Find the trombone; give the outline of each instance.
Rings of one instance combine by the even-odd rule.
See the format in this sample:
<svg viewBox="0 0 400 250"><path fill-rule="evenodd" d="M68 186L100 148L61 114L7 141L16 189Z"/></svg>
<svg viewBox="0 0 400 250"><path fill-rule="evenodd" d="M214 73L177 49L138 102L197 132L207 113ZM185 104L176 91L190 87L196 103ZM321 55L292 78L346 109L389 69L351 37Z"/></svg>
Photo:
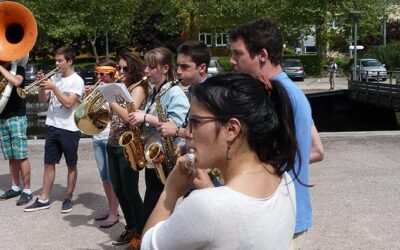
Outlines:
<svg viewBox="0 0 400 250"><path fill-rule="evenodd" d="M20 98L25 99L27 94L32 94L36 92L40 87L40 83L45 80L48 79L54 75L55 75L58 70L58 67L55 68L48 73L41 79L35 81L30 84L24 88L20 87L17 87L16 91Z"/></svg>

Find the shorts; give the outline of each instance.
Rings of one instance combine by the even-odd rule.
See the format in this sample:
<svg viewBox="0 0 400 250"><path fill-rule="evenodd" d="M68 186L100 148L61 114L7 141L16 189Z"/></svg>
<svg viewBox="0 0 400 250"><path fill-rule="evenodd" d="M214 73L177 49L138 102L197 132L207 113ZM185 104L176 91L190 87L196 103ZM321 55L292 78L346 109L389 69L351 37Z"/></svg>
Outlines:
<svg viewBox="0 0 400 250"><path fill-rule="evenodd" d="M100 140L92 140L95 157L101 178L103 182L107 181L111 181L110 178L108 163L108 157L106 148L107 148L108 139L102 139Z"/></svg>
<svg viewBox="0 0 400 250"><path fill-rule="evenodd" d="M1 142L0 143L3 155L5 160L15 159L19 160L20 159L25 159L28 157L27 140L27 134L26 136L27 128L27 120L26 116L18 116L5 119L0 119L0 138Z"/></svg>
<svg viewBox="0 0 400 250"><path fill-rule="evenodd" d="M61 158L63 153L65 160L68 167L73 167L77 165L78 155L78 149L81 132L77 131L75 132L49 126L47 135L45 143L45 149L44 164L58 164Z"/></svg>

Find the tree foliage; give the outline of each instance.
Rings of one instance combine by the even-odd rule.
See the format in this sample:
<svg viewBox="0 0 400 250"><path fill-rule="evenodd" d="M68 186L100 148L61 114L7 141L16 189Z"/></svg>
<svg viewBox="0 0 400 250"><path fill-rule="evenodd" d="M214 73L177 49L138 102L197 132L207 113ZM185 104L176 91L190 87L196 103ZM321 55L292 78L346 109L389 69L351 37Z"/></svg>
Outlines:
<svg viewBox="0 0 400 250"><path fill-rule="evenodd" d="M97 47L102 43L98 40L103 37L107 32L111 42L116 46L125 45L130 45L131 41L130 36L131 17L137 11L135 1L129 0L108 1L102 0L76 0L70 1L48 0L44 1L28 0L21 0L20 3L26 6L31 10L35 17L39 28L39 38L36 44L38 50L41 50L43 45L47 50L51 50L61 45L67 45L76 47L80 50L85 48L92 47L87 52L91 51L98 61ZM49 41L49 44L40 43L40 41Z"/></svg>
<svg viewBox="0 0 400 250"><path fill-rule="evenodd" d="M385 2L389 5L392 0L333 0L329 1L311 0L304 1L292 0L249 0L245 1L233 0L90 0L73 0L69 1L53 0L40 1L36 0L18 0L31 10L37 21L39 29L39 36L34 51L39 55L50 52L56 47L63 45L75 46L82 52L90 53L98 59L98 54L104 54L104 38L107 33L113 52L123 47L134 46L143 51L162 45L173 49L177 47L182 40L193 39L198 39L199 32L227 32L237 25L252 20L263 17L269 17L279 26L283 33L286 43L295 45L301 38L307 35L315 35L318 55L322 59L326 54L326 50L335 49L345 50L346 46L351 39L351 34L354 23L352 12L361 11L358 17L358 27L359 43L368 42L371 37L379 35L379 28L385 14ZM332 29L333 20L338 24L338 29Z"/></svg>

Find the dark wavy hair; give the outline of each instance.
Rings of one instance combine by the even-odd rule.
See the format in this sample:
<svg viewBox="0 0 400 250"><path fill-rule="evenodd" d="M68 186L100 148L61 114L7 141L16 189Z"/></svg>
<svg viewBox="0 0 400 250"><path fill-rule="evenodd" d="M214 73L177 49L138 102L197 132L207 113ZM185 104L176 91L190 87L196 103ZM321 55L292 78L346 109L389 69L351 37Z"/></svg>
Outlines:
<svg viewBox="0 0 400 250"><path fill-rule="evenodd" d="M277 81L271 81L273 87L270 97L264 84L249 75L241 73L228 73L222 74L206 79L206 81L193 87L192 97L194 97L208 110L216 117L220 124L226 124L230 118L237 118L242 124L242 132L251 150L255 152L261 161L272 165L280 176L284 171L289 171L293 169L296 155L298 155L298 146L295 133L294 120L291 103L285 90Z"/></svg>
<svg viewBox="0 0 400 250"><path fill-rule="evenodd" d="M127 87L141 80L144 76L144 72L145 66L143 60L137 55L133 54L129 52L125 52L119 56L119 58L124 60L127 62L127 66L128 70L125 75L127 84ZM147 97L148 93L149 86L147 81L142 81L141 85L142 85L145 90L145 91Z"/></svg>
<svg viewBox="0 0 400 250"><path fill-rule="evenodd" d="M231 31L229 37L231 41L237 41L238 39L242 39L247 49L252 57L259 53L262 49L266 49L268 53L269 59L273 65L277 65L281 64L283 50L283 39L281 33L278 28L271 20L266 18L256 20L238 26Z"/></svg>

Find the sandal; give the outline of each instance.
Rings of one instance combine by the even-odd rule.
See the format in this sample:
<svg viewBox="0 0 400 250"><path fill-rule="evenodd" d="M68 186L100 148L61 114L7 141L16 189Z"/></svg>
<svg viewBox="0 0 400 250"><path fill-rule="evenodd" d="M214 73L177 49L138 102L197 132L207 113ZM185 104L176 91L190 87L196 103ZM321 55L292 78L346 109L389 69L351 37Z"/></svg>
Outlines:
<svg viewBox="0 0 400 250"><path fill-rule="evenodd" d="M117 217L113 218L110 216L108 216L108 218L100 222L100 227L103 228L109 228L113 226L117 223L119 222L119 218Z"/></svg>
<svg viewBox="0 0 400 250"><path fill-rule="evenodd" d="M104 220L108 218L109 217L109 213L102 213L104 214L99 214L94 217L95 220L98 221Z"/></svg>

